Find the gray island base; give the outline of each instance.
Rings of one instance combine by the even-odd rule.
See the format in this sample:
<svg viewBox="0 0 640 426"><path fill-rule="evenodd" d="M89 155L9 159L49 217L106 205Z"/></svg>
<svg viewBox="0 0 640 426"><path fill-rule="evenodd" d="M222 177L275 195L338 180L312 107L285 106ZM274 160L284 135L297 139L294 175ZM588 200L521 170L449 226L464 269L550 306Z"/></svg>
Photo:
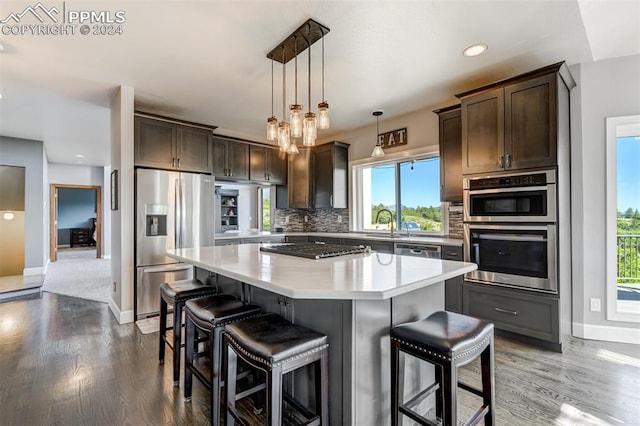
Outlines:
<svg viewBox="0 0 640 426"><path fill-rule="evenodd" d="M436 311L444 309L444 281L476 269L476 264L460 262L376 253L360 254L314 260L259 251L260 244L236 245L169 250L167 255L217 275L216 282L221 291L230 293L260 306L266 312L277 313L292 322L324 333L329 337L330 425L390 425L390 358L389 329L394 325L423 318ZM407 358L405 366L405 394L410 395L433 379L433 368L427 364L418 364ZM304 403L311 403L312 393L311 369L294 372L285 383L287 390Z"/></svg>

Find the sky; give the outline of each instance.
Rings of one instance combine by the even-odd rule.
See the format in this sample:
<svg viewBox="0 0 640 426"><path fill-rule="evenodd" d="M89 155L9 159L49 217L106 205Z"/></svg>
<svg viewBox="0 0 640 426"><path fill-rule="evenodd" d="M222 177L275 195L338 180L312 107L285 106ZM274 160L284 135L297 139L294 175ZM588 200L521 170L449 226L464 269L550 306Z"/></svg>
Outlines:
<svg viewBox="0 0 640 426"><path fill-rule="evenodd" d="M401 164L401 184L402 204L410 207L421 206L440 206L439 181L439 158L433 158L425 160L419 160L414 163L406 162ZM391 206L395 205L395 164L375 167L372 174L372 186L374 189L372 196L372 201L374 205L381 203L387 206ZM413 170L410 169L413 164Z"/></svg>
<svg viewBox="0 0 640 426"><path fill-rule="evenodd" d="M640 210L640 135L633 137L617 138L617 154L618 158L617 167L617 209L622 212L630 208Z"/></svg>

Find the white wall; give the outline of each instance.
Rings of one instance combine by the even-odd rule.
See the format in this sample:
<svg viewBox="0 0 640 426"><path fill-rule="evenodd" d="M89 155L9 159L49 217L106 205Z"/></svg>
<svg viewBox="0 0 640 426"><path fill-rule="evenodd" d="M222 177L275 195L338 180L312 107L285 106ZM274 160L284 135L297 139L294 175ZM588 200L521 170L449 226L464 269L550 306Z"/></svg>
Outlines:
<svg viewBox="0 0 640 426"><path fill-rule="evenodd" d="M134 206L134 95L133 87L121 86L111 103L111 168L118 171L118 210L111 211L111 239L112 245L111 262L112 280L116 285L111 294L110 308L119 323L134 322L134 219L135 215Z"/></svg>
<svg viewBox="0 0 640 426"><path fill-rule="evenodd" d="M577 65L571 69L578 85L572 92L571 100L572 130L572 192L573 308L574 336L606 340L624 335L626 329L637 332L639 324L610 321L606 321L606 312L591 312L589 308L589 298L599 298L605 307L606 290L605 249L606 158L605 154L606 142L606 117L640 114L640 55L637 55Z"/></svg>

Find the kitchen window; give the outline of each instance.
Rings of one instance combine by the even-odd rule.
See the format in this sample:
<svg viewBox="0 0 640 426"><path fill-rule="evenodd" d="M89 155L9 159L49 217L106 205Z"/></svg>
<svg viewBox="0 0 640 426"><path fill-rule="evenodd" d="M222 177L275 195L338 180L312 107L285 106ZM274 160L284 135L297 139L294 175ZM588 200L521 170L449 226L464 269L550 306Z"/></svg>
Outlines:
<svg viewBox="0 0 640 426"><path fill-rule="evenodd" d="M606 222L607 294L607 319L611 320L640 322L640 175L637 170L640 159L640 115L607 118L607 179Z"/></svg>
<svg viewBox="0 0 640 426"><path fill-rule="evenodd" d="M354 203L353 229L360 231L388 231L392 225L395 230L413 233L444 233L445 223L443 219L443 205L440 201L439 182L439 157L432 153L408 158L404 157L388 161L358 165L353 167L354 180ZM382 210L389 210L391 214Z"/></svg>
<svg viewBox="0 0 640 426"><path fill-rule="evenodd" d="M268 186L258 188L258 219L259 229L262 231L272 231L272 227L274 215L274 204L271 200L275 200L275 187Z"/></svg>

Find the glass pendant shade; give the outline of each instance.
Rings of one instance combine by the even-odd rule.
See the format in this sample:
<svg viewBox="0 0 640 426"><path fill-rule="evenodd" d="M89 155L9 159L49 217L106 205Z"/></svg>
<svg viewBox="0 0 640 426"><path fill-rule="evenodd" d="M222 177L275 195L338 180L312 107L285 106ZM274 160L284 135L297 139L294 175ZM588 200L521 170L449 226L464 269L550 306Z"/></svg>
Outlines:
<svg viewBox="0 0 640 426"><path fill-rule="evenodd" d="M280 122L278 128L278 144L282 151L286 151L290 144L290 128L289 123L285 122Z"/></svg>
<svg viewBox="0 0 640 426"><path fill-rule="evenodd" d="M317 137L317 133L316 120L315 114L311 112L307 112L309 113L305 113L303 133L303 145L307 146L311 146L315 145L315 141Z"/></svg>
<svg viewBox="0 0 640 426"><path fill-rule="evenodd" d="M298 154L299 152L298 148L295 142L292 142L289 146L287 150L287 153L293 155Z"/></svg>
<svg viewBox="0 0 640 426"><path fill-rule="evenodd" d="M290 136L297 138L303 136L303 123L302 106L297 104L290 105Z"/></svg>
<svg viewBox="0 0 640 426"><path fill-rule="evenodd" d="M329 106L327 102L322 102L318 104L318 123L317 127L320 129L327 129L330 127Z"/></svg>
<svg viewBox="0 0 640 426"><path fill-rule="evenodd" d="M376 145L373 150L371 156L374 157L381 157L385 156L385 154L381 146L380 145Z"/></svg>
<svg viewBox="0 0 640 426"><path fill-rule="evenodd" d="M278 125L277 118L273 116L267 119L267 140L271 141L275 141L277 139L278 131Z"/></svg>

